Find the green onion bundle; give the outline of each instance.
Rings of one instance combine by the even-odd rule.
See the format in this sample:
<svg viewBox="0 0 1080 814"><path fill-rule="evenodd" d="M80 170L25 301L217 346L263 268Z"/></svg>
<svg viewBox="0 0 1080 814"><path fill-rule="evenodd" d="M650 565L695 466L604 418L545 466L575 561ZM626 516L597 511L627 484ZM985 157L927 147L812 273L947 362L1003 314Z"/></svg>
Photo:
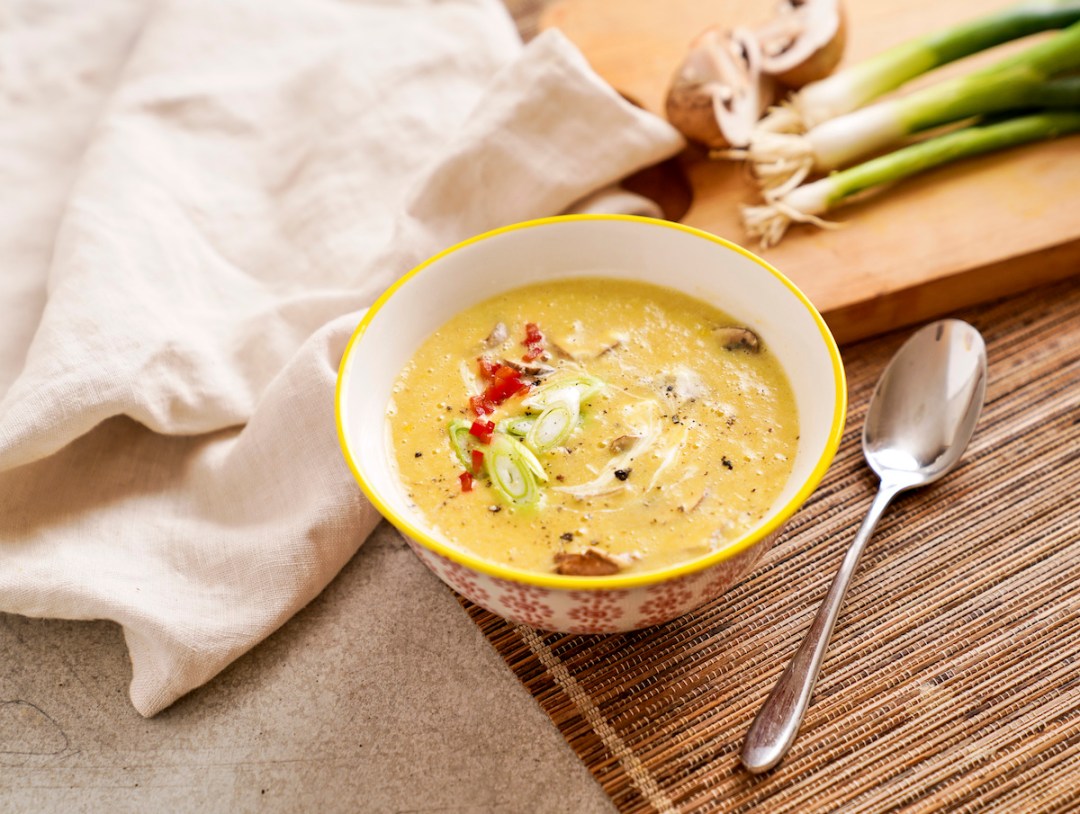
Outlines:
<svg viewBox="0 0 1080 814"><path fill-rule="evenodd" d="M1076 23L1059 34L988 68L927 87L909 95L862 108L818 125L805 134L763 132L755 135L746 153L763 188L775 191L774 195L786 194L812 172L827 173L899 144L905 137L967 118L1001 111L1040 108L1080 108L1080 78L1049 79L1060 73L1080 68L1080 23Z"/></svg>
<svg viewBox="0 0 1080 814"><path fill-rule="evenodd" d="M1080 21L1080 0L1027 0L993 14L927 35L894 47L872 58L804 87L784 106L777 108L758 124L758 130L777 132L801 132L828 120L860 108L874 99L935 68L994 46L1042 31L1064 28Z"/></svg>
<svg viewBox="0 0 1080 814"><path fill-rule="evenodd" d="M822 215L865 193L949 162L1015 146L1080 132L1080 110L1066 111L1045 111L996 122L974 125L911 145L799 187L768 201L765 205L743 207L743 222L749 234L759 239L763 246L775 245L792 222L810 223L825 227L837 225L821 219Z"/></svg>

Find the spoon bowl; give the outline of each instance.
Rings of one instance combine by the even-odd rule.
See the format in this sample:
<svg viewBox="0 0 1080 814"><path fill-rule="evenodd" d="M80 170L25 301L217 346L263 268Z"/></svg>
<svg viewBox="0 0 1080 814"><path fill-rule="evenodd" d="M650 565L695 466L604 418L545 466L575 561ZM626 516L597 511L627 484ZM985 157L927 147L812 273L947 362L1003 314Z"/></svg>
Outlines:
<svg viewBox="0 0 1080 814"><path fill-rule="evenodd" d="M899 349L884 371L871 399L863 431L864 458L881 480L878 491L803 642L753 721L744 743L741 761L753 773L765 772L777 764L793 742L809 702L837 618L860 557L880 517L897 494L937 481L957 465L972 436L985 396L987 369L985 345L978 331L963 321L953 319L937 321L919 330Z"/></svg>
<svg viewBox="0 0 1080 814"><path fill-rule="evenodd" d="M951 319L933 323L914 333L894 356L880 378L870 402L862 437L864 454L869 465L881 479L902 482L909 488L925 485L941 478L956 466L972 435L984 400L987 373L985 345L979 331L963 321Z"/></svg>

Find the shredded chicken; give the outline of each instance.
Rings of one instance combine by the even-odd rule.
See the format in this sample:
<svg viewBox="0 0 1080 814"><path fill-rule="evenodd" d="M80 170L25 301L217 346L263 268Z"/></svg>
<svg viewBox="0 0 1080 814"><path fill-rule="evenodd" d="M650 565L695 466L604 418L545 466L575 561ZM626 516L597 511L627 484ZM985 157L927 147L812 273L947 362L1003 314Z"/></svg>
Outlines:
<svg viewBox="0 0 1080 814"><path fill-rule="evenodd" d="M484 346L488 348L493 348L503 344L509 338L509 333L506 324L500 321L495 325L490 333L484 341Z"/></svg>
<svg viewBox="0 0 1080 814"><path fill-rule="evenodd" d="M641 440L640 436L627 434L615 438L609 445L610 450L614 453L619 454L626 452L634 446L637 442Z"/></svg>
<svg viewBox="0 0 1080 814"><path fill-rule="evenodd" d="M538 363L525 363L503 358L501 363L525 375L537 378L544 378L551 375L555 372L555 368L549 365Z"/></svg>

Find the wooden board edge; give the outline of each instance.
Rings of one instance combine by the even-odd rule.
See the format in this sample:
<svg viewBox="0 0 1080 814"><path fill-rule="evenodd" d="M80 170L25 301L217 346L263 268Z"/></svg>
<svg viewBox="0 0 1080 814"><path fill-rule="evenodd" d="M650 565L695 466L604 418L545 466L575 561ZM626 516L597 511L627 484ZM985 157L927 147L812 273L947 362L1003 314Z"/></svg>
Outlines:
<svg viewBox="0 0 1080 814"><path fill-rule="evenodd" d="M1080 273L1080 238L1072 241L1033 252L1004 259L986 266L961 270L946 277L924 283L916 287L894 291L867 301L824 311L823 315L838 344L848 344L899 328L931 320L957 310L1023 292L1032 288L1060 281Z"/></svg>

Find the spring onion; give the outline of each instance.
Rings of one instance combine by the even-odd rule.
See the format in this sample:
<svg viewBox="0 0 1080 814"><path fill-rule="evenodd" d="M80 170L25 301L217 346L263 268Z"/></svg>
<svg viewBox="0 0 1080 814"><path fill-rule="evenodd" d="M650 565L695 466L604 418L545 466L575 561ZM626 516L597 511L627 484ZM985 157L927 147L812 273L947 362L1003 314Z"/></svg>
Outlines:
<svg viewBox="0 0 1080 814"><path fill-rule="evenodd" d="M1045 111L1011 119L970 126L908 146L794 189L762 206L743 207L743 221L748 233L766 247L778 242L792 222L811 223L825 228L838 225L824 220L819 216L842 205L858 195L952 161L1027 143L1080 132L1080 111Z"/></svg>
<svg viewBox="0 0 1080 814"><path fill-rule="evenodd" d="M533 454L520 442L508 435L498 434L493 439L486 456L488 474L491 479L492 486L505 502L518 507L534 506L538 504L541 495L536 482L548 480L543 467Z"/></svg>
<svg viewBox="0 0 1080 814"><path fill-rule="evenodd" d="M519 417L504 419L498 423L496 428L498 432L506 433L523 439L537 420L537 416L519 416Z"/></svg>
<svg viewBox="0 0 1080 814"><path fill-rule="evenodd" d="M582 404L602 390L605 382L593 376L582 374L565 377L561 377L534 389L522 403L527 407L538 407L543 408L555 403L575 399Z"/></svg>
<svg viewBox="0 0 1080 814"><path fill-rule="evenodd" d="M940 66L999 44L1042 31L1066 27L1080 20L1080 0L1026 0L995 13L898 45L863 62L803 87L785 106L776 108L758 124L758 128L775 132L799 132L856 109L912 79Z"/></svg>
<svg viewBox="0 0 1080 814"><path fill-rule="evenodd" d="M527 433L524 442L530 449L538 453L548 450L563 443L569 436L576 426L580 415L580 405L575 390L566 388L567 398L553 402L546 406Z"/></svg>
<svg viewBox="0 0 1080 814"><path fill-rule="evenodd" d="M472 422L465 419L456 419L451 421L447 428L451 448L464 467L468 468L472 466L471 453L473 442L470 433Z"/></svg>
<svg viewBox="0 0 1080 814"><path fill-rule="evenodd" d="M909 95L865 107L824 122L804 134L762 132L755 135L746 153L762 186L782 194L797 186L812 172L826 173L849 165L895 145L909 135L974 116L1008 110L1055 107L1080 108L1080 78L1048 80L1049 76L1080 67L1080 23L1076 23L1061 33L986 69L927 87Z"/></svg>

